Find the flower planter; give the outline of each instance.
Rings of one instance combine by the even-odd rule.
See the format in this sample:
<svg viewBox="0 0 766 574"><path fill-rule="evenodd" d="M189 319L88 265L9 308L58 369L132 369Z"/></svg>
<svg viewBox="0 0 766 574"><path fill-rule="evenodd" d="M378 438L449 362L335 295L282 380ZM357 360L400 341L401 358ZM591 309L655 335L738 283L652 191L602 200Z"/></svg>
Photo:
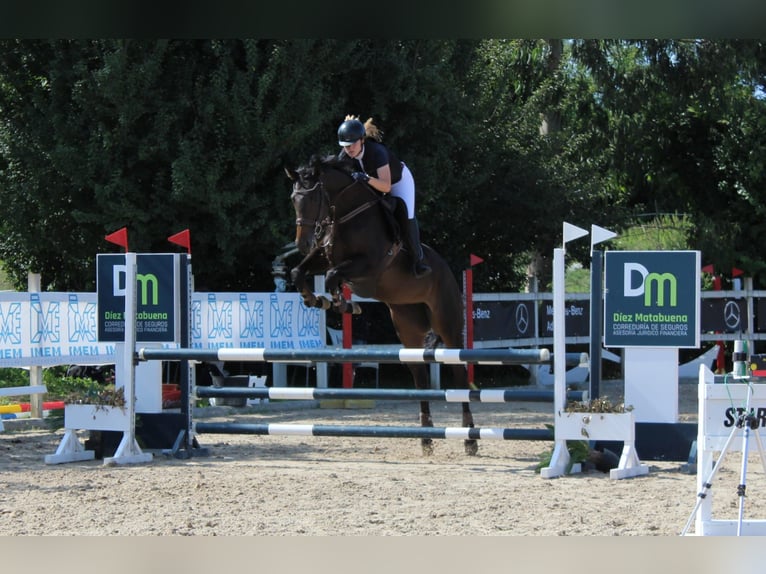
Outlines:
<svg viewBox="0 0 766 574"><path fill-rule="evenodd" d="M565 441L575 440L594 441L620 441L624 443L618 467L610 470L610 479L620 479L644 475L649 472L649 467L641 463L635 449L635 422L632 412L620 413L557 412L554 429L556 443L550 466L541 470L541 476L551 478L565 474L569 458Z"/></svg>
<svg viewBox="0 0 766 574"><path fill-rule="evenodd" d="M86 404L69 404L65 406L65 429L72 429L94 430L113 431L127 431L129 428L129 418L128 409L124 407Z"/></svg>
<svg viewBox="0 0 766 574"><path fill-rule="evenodd" d="M580 440L593 441L598 440L635 442L635 429L634 418L632 412L619 413L558 412L555 421L555 434L556 440Z"/></svg>
<svg viewBox="0 0 766 574"><path fill-rule="evenodd" d="M70 404L65 406L65 433L57 449L56 453L45 457L45 464L56 464L79 461L91 460L95 459L95 452L91 450L86 450L79 439L77 430L121 431L124 435L113 457L104 458L104 464L126 464L150 462L154 456L150 453L142 453L136 439L131 424L131 412L125 407L85 404Z"/></svg>

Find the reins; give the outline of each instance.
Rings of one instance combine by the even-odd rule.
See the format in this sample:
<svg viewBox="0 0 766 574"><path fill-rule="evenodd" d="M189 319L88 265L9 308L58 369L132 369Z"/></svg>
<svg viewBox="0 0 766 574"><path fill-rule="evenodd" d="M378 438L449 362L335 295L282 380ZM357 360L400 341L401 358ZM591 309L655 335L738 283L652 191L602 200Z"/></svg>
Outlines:
<svg viewBox="0 0 766 574"><path fill-rule="evenodd" d="M330 201L320 179L312 188L304 189L300 190L300 193L305 195L314 191L319 187L322 192L322 200L326 200L330 208L330 215L321 222L317 217L313 219L302 217L296 218L296 225L301 226L317 226L316 235L320 236L323 228L329 225L346 223L380 202L382 197L377 196L352 210L338 219L335 216L335 206ZM354 181L339 192L336 197L336 200L351 187L359 182ZM322 201L320 202L317 213L321 212Z"/></svg>

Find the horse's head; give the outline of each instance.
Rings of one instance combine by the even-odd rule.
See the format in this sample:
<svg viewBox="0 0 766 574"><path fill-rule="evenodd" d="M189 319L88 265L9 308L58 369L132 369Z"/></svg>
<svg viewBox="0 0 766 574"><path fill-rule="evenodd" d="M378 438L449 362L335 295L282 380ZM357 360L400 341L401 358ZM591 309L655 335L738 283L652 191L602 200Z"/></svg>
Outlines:
<svg viewBox="0 0 766 574"><path fill-rule="evenodd" d="M295 243L300 252L304 254L311 250L317 243L316 231L321 221L329 216L329 204L326 198L321 179L321 172L318 165L312 158L312 162L295 170L285 169L288 177L293 183L291 198L296 217L296 232Z"/></svg>
<svg viewBox="0 0 766 574"><path fill-rule="evenodd" d="M318 238L321 234L322 224L329 221L333 190L337 189L335 182L339 177L343 187L348 185L349 181L353 181L349 174L348 168L332 156L323 157L313 156L307 165L298 168L294 170L285 169L288 177L293 183L291 198L296 217L296 234L295 243L300 252L305 254L316 246Z"/></svg>

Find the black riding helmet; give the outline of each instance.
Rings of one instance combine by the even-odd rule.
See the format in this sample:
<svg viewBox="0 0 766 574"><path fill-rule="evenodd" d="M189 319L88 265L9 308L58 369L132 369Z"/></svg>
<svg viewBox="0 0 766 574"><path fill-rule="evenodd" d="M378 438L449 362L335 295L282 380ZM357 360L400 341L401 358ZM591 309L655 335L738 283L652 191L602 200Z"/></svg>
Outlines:
<svg viewBox="0 0 766 574"><path fill-rule="evenodd" d="M356 119L351 119L343 122L338 129L338 142L340 146L349 146L365 136L365 128L363 123Z"/></svg>

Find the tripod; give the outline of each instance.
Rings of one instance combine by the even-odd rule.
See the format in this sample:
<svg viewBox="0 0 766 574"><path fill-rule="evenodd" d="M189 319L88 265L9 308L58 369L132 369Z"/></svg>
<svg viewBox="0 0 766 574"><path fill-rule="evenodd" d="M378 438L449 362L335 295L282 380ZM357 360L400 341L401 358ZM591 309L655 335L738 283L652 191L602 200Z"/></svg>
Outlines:
<svg viewBox="0 0 766 574"><path fill-rule="evenodd" d="M746 477L750 430L754 431L763 467L766 473L766 460L760 435L758 431L758 422L752 409L751 411L752 383L747 383L747 396L745 408L740 410L736 421L724 445L718 458L714 464L710 473L703 482L703 489L697 494L697 502L681 534L686 535L699 509L712 486L712 481L720 468L731 443L740 430L742 434L742 460L740 472L740 482L736 489L739 497L739 503L737 529L737 536L741 536L743 522L746 491Z"/></svg>

